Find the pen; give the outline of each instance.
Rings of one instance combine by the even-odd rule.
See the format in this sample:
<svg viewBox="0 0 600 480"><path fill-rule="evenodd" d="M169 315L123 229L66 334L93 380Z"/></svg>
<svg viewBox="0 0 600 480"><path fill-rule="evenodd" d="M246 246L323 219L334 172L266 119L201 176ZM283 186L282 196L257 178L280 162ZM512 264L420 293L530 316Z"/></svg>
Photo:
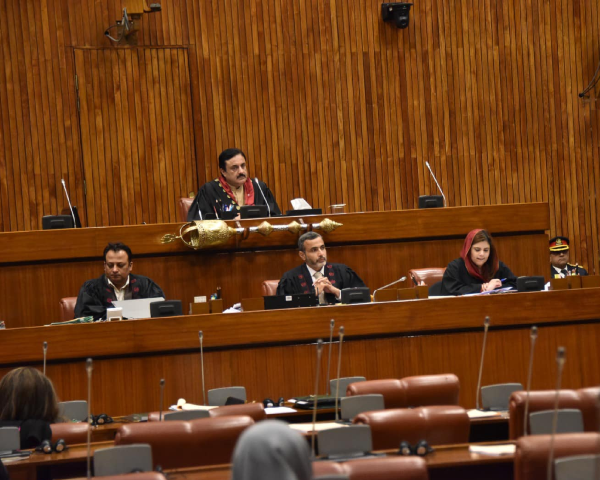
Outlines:
<svg viewBox="0 0 600 480"><path fill-rule="evenodd" d="M503 283L507 280L507 279L508 278L504 278L500 280L502 284Z"/></svg>

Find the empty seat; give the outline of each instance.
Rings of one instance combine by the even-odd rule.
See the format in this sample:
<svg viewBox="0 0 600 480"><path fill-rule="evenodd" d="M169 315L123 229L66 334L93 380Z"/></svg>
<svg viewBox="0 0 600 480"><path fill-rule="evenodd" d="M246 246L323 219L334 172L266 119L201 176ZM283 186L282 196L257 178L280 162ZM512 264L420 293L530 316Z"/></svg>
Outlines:
<svg viewBox="0 0 600 480"><path fill-rule="evenodd" d="M76 304L77 297L64 297L59 301L60 315L61 321L65 321L74 319L74 312Z"/></svg>
<svg viewBox="0 0 600 480"><path fill-rule="evenodd" d="M559 391L558 409L576 409L580 410L582 414L584 431L597 431L598 422L599 420L597 404L600 388L596 387L576 390L570 390L564 389ZM515 439L523 436L524 420L524 412L527 395L526 391L519 391L513 393L510 398L509 407L509 435L510 439ZM538 390L530 392L529 406L528 410L530 414L534 412L554 409L556 390Z"/></svg>
<svg viewBox="0 0 600 480"><path fill-rule="evenodd" d="M498 384L481 387L481 396L482 408L486 410L503 411L508 410L510 397L513 392L523 390L522 384L518 383L506 383L502 384Z"/></svg>
<svg viewBox="0 0 600 480"><path fill-rule="evenodd" d="M213 406L224 406L226 403L228 398L231 397L246 402L246 392L245 387L241 386L234 386L232 387L225 387L208 390L207 395L208 401L208 405Z"/></svg>
<svg viewBox="0 0 600 480"><path fill-rule="evenodd" d="M179 420L186 421L209 417L209 410L181 410L183 411L171 412L165 412L163 415L163 420L168 421L174 421Z"/></svg>
<svg viewBox="0 0 600 480"><path fill-rule="evenodd" d="M249 403L245 404L223 406L209 410L209 415L212 417L237 415L246 415L252 418L256 422L266 419L267 415L262 403Z"/></svg>
<svg viewBox="0 0 600 480"><path fill-rule="evenodd" d="M74 423L68 422L70 423L56 423L50 425L52 432L52 442L54 443L60 439L63 439L67 445L78 444L87 442L87 436L88 426L87 422L82 422Z"/></svg>
<svg viewBox="0 0 600 480"><path fill-rule="evenodd" d="M83 400L77 400L73 401L58 402L59 412L59 416L68 421L81 422L87 420L87 409L88 411L87 401Z"/></svg>
<svg viewBox="0 0 600 480"><path fill-rule="evenodd" d="M193 202L194 198L186 197L179 198L177 207L178 213L178 220L181 222L187 222L187 218L189 210Z"/></svg>
<svg viewBox="0 0 600 480"><path fill-rule="evenodd" d="M514 463L514 480L547 480L547 469L551 439L551 435L533 435L517 439ZM591 433L567 434L554 435L554 460L577 455L596 454L600 453L600 434Z"/></svg>
<svg viewBox="0 0 600 480"><path fill-rule="evenodd" d="M370 411L383 410L385 407L383 395L379 394L371 394L367 395L360 395L342 398L340 401L341 411L341 420L351 420L360 413Z"/></svg>
<svg viewBox="0 0 600 480"><path fill-rule="evenodd" d="M225 416L187 421L155 422L125 424L120 427L115 438L115 445L146 443L152 446L154 466L161 465L164 469L171 468L178 468L229 463L238 438L245 429L255 423L249 416Z"/></svg>
<svg viewBox="0 0 600 480"><path fill-rule="evenodd" d="M150 445L144 444L136 444L134 445L125 445L95 450L93 455L94 459L94 475L98 477L103 476L125 474L135 472L145 472L152 471L152 451Z"/></svg>
<svg viewBox="0 0 600 480"><path fill-rule="evenodd" d="M406 377L400 380L395 379L370 380L363 382L350 384L345 395L350 396L372 394L383 394L386 408L402 408L431 405L458 405L460 384L457 376L453 374L440 374L438 375L425 375Z"/></svg>
<svg viewBox="0 0 600 480"><path fill-rule="evenodd" d="M366 381L366 378L362 376L355 376L351 377L344 377L337 379L330 379L330 393L335 396L338 389L337 385L339 382L339 396L341 397L345 396L347 388L351 383L360 382Z"/></svg>
<svg viewBox="0 0 600 480"><path fill-rule="evenodd" d="M133 473L118 475L102 477L102 480L167 480L163 473L158 472L154 472L149 472Z"/></svg>
<svg viewBox="0 0 600 480"><path fill-rule="evenodd" d="M581 411L577 409L558 409L557 414L557 422L556 433L578 433L583 432L583 417ZM553 421L555 410L545 410L531 413L529 416L530 435L551 434L552 430Z"/></svg>
<svg viewBox="0 0 600 480"><path fill-rule="evenodd" d="M413 269L409 270L409 277L412 281L413 286L424 284L430 287L434 284L441 281L443 277L446 267L433 267L431 268L427 268Z"/></svg>
<svg viewBox="0 0 600 480"><path fill-rule="evenodd" d="M407 457L389 456L385 457L351 460L342 462L324 461L313 462L313 477L315 480L338 479L346 478L350 480L429 480L426 461L422 458L418 457Z"/></svg>
<svg viewBox="0 0 600 480"><path fill-rule="evenodd" d="M429 406L410 409L390 409L371 412L364 412L356 416L354 420L354 424L366 424L371 427L373 446L375 450L398 448L402 441L407 441L413 445L421 440L425 440L431 445L439 445L469 442L470 421L466 411L462 407L454 406Z"/></svg>
<svg viewBox="0 0 600 480"><path fill-rule="evenodd" d="M279 283L279 280L266 280L262 282L262 296L272 296L276 295L277 287Z"/></svg>
<svg viewBox="0 0 600 480"><path fill-rule="evenodd" d="M556 480L597 480L597 472L600 472L600 455L578 455L576 456L560 458L555 461L555 476Z"/></svg>

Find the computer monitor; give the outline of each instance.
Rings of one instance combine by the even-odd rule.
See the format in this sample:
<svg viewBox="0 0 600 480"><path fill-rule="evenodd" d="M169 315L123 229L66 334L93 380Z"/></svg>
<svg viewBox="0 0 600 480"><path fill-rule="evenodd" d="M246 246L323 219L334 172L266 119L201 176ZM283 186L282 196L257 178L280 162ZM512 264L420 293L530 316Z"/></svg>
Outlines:
<svg viewBox="0 0 600 480"><path fill-rule="evenodd" d="M427 208L436 208L443 207L443 197L440 195L432 195L428 196L420 196L418 202L418 209Z"/></svg>
<svg viewBox="0 0 600 480"><path fill-rule="evenodd" d="M346 304L363 303L367 303L371 302L370 289L367 287L360 287L356 288L347 288L341 290L341 303Z"/></svg>
<svg viewBox="0 0 600 480"><path fill-rule="evenodd" d="M540 291L544 289L545 280L543 276L534 276L528 277L524 276L517 279L517 291L521 292Z"/></svg>
<svg viewBox="0 0 600 480"><path fill-rule="evenodd" d="M73 219L71 215L47 215L42 217L42 227L44 230L51 229L60 229L73 228L74 224Z"/></svg>
<svg viewBox="0 0 600 480"><path fill-rule="evenodd" d="M152 318L158 317L162 317L179 316L183 315L182 306L182 302L179 300L170 300L168 301L162 301L154 302L150 303L150 313Z"/></svg>
<svg viewBox="0 0 600 480"><path fill-rule="evenodd" d="M241 206L240 211L241 219L256 218L262 218L269 217L269 211L267 205L254 205L252 206Z"/></svg>

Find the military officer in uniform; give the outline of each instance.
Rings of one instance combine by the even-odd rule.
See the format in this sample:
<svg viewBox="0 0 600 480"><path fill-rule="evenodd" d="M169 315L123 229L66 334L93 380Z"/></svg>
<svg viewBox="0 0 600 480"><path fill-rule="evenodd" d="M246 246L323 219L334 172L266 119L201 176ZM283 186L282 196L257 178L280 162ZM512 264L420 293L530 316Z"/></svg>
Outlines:
<svg viewBox="0 0 600 480"><path fill-rule="evenodd" d="M549 243L551 270L551 278L563 278L567 276L576 275L584 276L588 274L586 270L578 265L577 264L573 265L569 263L569 241L568 237L558 236L551 239Z"/></svg>

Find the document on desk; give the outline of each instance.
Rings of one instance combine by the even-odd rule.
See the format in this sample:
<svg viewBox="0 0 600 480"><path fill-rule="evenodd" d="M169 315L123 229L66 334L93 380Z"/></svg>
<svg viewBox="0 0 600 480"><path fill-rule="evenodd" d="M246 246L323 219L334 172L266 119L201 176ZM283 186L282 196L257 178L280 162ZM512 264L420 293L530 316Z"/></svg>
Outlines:
<svg viewBox="0 0 600 480"><path fill-rule="evenodd" d="M292 408L286 407L267 407L269 408L265 408L265 413L268 415L283 414L292 413L296 413L299 411L297 410Z"/></svg>
<svg viewBox="0 0 600 480"><path fill-rule="evenodd" d="M496 417L501 415L501 412L495 411L483 411L475 409L472 409L467 411L467 413L470 419Z"/></svg>
<svg viewBox="0 0 600 480"><path fill-rule="evenodd" d="M130 319L151 318L150 309L150 303L158 301L163 301L164 297L155 297L153 298L148 298L128 300L118 301L112 301L114 307L121 308L123 309L123 318Z"/></svg>
<svg viewBox="0 0 600 480"><path fill-rule="evenodd" d="M313 423L304 423L290 424L289 427L295 430L297 430L302 432L321 431L330 429L343 427L347 427L349 425L346 425L334 422L321 422L315 424L313 429Z"/></svg>
<svg viewBox="0 0 600 480"><path fill-rule="evenodd" d="M497 456L510 455L514 455L516 448L516 444L503 444L501 445L473 445L469 446L469 451L470 453L486 455Z"/></svg>
<svg viewBox="0 0 600 480"><path fill-rule="evenodd" d="M184 404L180 406L176 405L170 405L169 410L174 411L178 411L185 410L183 411L196 410L210 410L215 408L219 408L216 406L211 406L199 405L188 403L184 403Z"/></svg>

